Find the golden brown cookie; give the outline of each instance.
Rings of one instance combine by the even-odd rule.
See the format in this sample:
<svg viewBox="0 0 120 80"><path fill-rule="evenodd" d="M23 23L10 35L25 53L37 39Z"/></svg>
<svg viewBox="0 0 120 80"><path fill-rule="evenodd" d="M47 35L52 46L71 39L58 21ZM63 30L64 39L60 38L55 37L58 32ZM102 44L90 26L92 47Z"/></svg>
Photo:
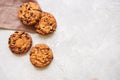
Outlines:
<svg viewBox="0 0 120 80"><path fill-rule="evenodd" d="M49 34L55 31L57 26L56 20L53 15L47 12L42 12L42 15L40 21L39 19L39 23L37 23L35 27L36 27L36 32L37 32L43 35Z"/></svg>
<svg viewBox="0 0 120 80"><path fill-rule="evenodd" d="M23 3L18 10L18 16L20 20L21 20L24 25L29 25L27 26L32 25L33 25L37 23L41 17L41 12L42 12L38 4L33 2L26 2L28 3Z"/></svg>
<svg viewBox="0 0 120 80"><path fill-rule="evenodd" d="M44 67L50 64L53 59L53 54L51 49L45 44L39 44L35 45L34 47L32 47L30 55L30 60L33 65L40 68L43 67Z"/></svg>
<svg viewBox="0 0 120 80"><path fill-rule="evenodd" d="M8 42L10 50L14 53L19 54L23 54L27 52L28 52L28 51L31 47L32 43L32 39L30 35L27 33L23 31L16 31L16 32L12 34L9 38L9 42Z"/></svg>

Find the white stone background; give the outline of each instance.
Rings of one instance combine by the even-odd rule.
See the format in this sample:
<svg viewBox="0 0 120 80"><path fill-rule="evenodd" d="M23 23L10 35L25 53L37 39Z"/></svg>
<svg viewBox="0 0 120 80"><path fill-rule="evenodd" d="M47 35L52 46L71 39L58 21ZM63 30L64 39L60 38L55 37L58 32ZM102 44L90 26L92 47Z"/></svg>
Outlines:
<svg viewBox="0 0 120 80"><path fill-rule="evenodd" d="M51 12L55 17L57 21L58 26L56 32L52 35L44 37L39 35L40 34L34 33L35 34L30 33L33 39L33 46L38 43L45 43L49 45L52 49L54 53L54 58L51 64L47 67L43 69L38 69L33 66L30 62L29 57L29 52L25 55L21 56L17 56L12 53L11 52L8 47L8 40L9 36L15 31L8 30L4 30L0 29L0 80L120 80L120 0L40 0L38 1L40 4L41 8L45 11Z"/></svg>

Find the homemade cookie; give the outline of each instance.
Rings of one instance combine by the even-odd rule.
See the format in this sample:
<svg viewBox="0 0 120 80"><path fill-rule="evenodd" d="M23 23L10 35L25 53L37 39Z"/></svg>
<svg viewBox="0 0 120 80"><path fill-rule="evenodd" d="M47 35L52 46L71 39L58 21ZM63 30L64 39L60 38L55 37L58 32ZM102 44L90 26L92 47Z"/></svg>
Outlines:
<svg viewBox="0 0 120 80"><path fill-rule="evenodd" d="M28 3L23 3L18 10L18 16L20 20L21 20L24 25L29 25L27 26L32 25L33 25L37 23L39 20L41 16L41 12L42 12L38 4L33 2L26 2Z"/></svg>
<svg viewBox="0 0 120 80"><path fill-rule="evenodd" d="M30 55L30 60L33 65L37 67L41 67L39 68L44 67L50 64L53 58L53 54L51 49L45 44L38 44L36 45L34 46L36 47L32 47Z"/></svg>
<svg viewBox="0 0 120 80"><path fill-rule="evenodd" d="M47 12L42 12L42 15L40 21L39 19L39 23L37 23L35 27L36 27L36 32L37 32L43 35L49 34L55 31L57 26L56 20L55 19L53 15Z"/></svg>
<svg viewBox="0 0 120 80"><path fill-rule="evenodd" d="M10 50L14 53L19 54L23 54L27 52L28 52L28 51L31 47L32 43L32 39L30 35L27 33L23 31L17 31L11 35L9 39L9 42L8 42Z"/></svg>

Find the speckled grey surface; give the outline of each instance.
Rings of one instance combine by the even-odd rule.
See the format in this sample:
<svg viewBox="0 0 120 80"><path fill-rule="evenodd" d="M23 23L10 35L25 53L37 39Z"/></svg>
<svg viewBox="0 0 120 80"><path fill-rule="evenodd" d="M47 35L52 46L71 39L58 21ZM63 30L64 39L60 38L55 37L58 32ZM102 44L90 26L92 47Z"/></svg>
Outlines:
<svg viewBox="0 0 120 80"><path fill-rule="evenodd" d="M40 36L36 33L32 34L31 32L31 35L33 39L33 45L37 44L38 43L45 43L49 45L52 49L54 53L54 59L50 66L46 68L42 69L38 69L32 66L29 60L29 52L25 55L21 56L17 56L11 53L9 49L8 48L8 43L7 45L9 35L14 32L13 31L7 30L0 30L0 80L120 80L120 0L39 0L39 2L43 10L50 12L54 15L57 20L57 24L58 24L56 32L52 35L46 36L47 37Z"/></svg>

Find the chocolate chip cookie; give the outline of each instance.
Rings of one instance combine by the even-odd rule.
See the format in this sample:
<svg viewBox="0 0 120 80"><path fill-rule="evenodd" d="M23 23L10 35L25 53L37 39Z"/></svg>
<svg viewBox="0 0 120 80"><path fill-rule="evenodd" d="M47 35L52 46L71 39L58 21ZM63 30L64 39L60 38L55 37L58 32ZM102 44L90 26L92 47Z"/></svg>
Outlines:
<svg viewBox="0 0 120 80"><path fill-rule="evenodd" d="M37 23L35 27L36 27L36 32L41 33L39 34L45 35L49 34L55 31L57 26L56 20L53 15L47 12L42 12L42 15L40 21L39 19L39 23Z"/></svg>
<svg viewBox="0 0 120 80"><path fill-rule="evenodd" d="M32 48L30 54L30 60L33 65L40 68L43 67L44 67L50 64L53 59L53 55L52 50L47 46L49 45L43 44L38 44L33 47Z"/></svg>
<svg viewBox="0 0 120 80"><path fill-rule="evenodd" d="M28 52L28 51L31 47L32 43L32 39L30 35L27 33L23 31L18 31L14 32L11 36L10 34L8 45L9 43L9 47L12 52L16 54L23 54L27 52Z"/></svg>
<svg viewBox="0 0 120 80"><path fill-rule="evenodd" d="M36 24L39 20L41 16L41 12L42 12L38 4L33 2L26 2L28 3L23 3L18 10L18 16L20 20L21 20L24 25L28 25L28 26Z"/></svg>

